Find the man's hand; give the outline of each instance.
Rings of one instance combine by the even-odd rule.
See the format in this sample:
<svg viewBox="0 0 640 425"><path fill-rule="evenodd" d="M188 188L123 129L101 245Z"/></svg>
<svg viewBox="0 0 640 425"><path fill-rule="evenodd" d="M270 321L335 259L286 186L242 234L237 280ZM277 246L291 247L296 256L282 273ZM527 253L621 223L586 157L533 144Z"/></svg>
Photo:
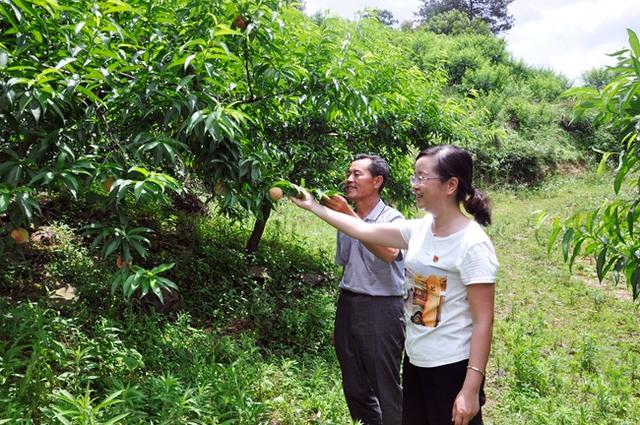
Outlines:
<svg viewBox="0 0 640 425"><path fill-rule="evenodd" d="M314 205L317 205L312 195L304 188L299 188L303 196L299 197L289 197L290 200L297 206L304 209L311 211Z"/></svg>
<svg viewBox="0 0 640 425"><path fill-rule="evenodd" d="M338 212L353 216L357 216L357 215L350 206L345 198L339 195L334 195L330 197L323 197L321 203L327 207Z"/></svg>

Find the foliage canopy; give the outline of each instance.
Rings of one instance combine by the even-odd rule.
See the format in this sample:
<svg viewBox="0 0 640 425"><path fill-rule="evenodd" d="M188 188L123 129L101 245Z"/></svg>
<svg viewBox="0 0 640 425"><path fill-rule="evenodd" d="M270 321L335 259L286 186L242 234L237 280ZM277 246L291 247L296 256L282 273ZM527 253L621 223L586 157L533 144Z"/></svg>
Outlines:
<svg viewBox="0 0 640 425"><path fill-rule="evenodd" d="M353 24L334 18L315 23L296 9L276 0L236 1L164 0L123 2L8 0L0 4L0 117L5 124L0 129L0 214L5 215L1 248L13 246L9 233L20 227L32 229L41 221L42 202L49 196L69 196L71 200L89 201L95 212L84 228L94 234L93 245L104 258L113 258L124 269L114 275L113 288L121 287L127 296L138 287L160 294L172 285L156 274L168 270L168 264L155 267L146 258L154 230L136 222L134 211L183 194L185 177L195 175L215 197L222 213L238 218L251 214L258 218L257 233L249 240L255 250L272 206L266 195L270 182L283 178L331 188L340 180L345 165L353 153L377 151L402 170L412 145L409 141L417 123L428 123L428 134L452 135L464 115L465 106L438 101L445 81L438 73L430 76L416 68L399 45L392 43L392 32L370 18ZM396 183L397 194L408 194L408 185Z"/></svg>
<svg viewBox="0 0 640 425"><path fill-rule="evenodd" d="M422 22L427 22L439 14L456 10L464 13L470 21L477 19L484 21L491 29L494 35L508 30L512 28L514 21L513 16L508 13L508 6L514 0L421 0L421 5L417 14Z"/></svg>
<svg viewBox="0 0 640 425"><path fill-rule="evenodd" d="M402 32L381 24L379 15L348 21L331 17L308 18L294 5L274 0L231 1L171 0L121 2L80 0L22 1L6 0L0 6L0 119L7 124L0 127L0 249L18 249L10 235L18 229L36 230L46 219L47 201L62 197L87 209L79 224L100 256L121 268L113 275L112 286L126 294L152 292L162 297L162 290L174 287L163 275L172 263L156 264L149 255L159 231L144 215L185 197L194 187L216 207L215 212L240 220L255 218L255 228L245 247L255 252L274 204L266 194L273 182L284 180L330 190L340 188L346 166L355 153L378 153L390 162L393 172L386 196L401 207L411 205L408 178L415 151L437 143L458 143L476 154L479 173L489 179L536 181L557 161L574 161L578 152L568 142L573 139L557 125L563 107L552 103L567 83L560 78L510 61L504 41L491 35L484 24L464 30L446 36L423 29Z"/></svg>

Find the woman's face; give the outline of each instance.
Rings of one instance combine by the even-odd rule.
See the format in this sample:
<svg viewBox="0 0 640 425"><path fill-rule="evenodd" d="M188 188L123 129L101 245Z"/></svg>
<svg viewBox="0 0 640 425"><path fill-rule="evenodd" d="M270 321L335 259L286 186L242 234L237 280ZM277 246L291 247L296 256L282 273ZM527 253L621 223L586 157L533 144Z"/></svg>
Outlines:
<svg viewBox="0 0 640 425"><path fill-rule="evenodd" d="M429 156L423 156L416 161L414 175L412 178L412 188L416 198L416 207L433 213L433 208L446 200L446 196L447 182L441 180L441 176L437 174L434 168L435 160Z"/></svg>

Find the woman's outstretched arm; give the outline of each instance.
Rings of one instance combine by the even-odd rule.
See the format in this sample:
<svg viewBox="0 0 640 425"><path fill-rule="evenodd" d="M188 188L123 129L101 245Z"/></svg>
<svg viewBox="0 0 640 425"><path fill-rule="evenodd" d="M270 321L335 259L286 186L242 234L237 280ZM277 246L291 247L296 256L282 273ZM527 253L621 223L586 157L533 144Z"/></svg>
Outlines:
<svg viewBox="0 0 640 425"><path fill-rule="evenodd" d="M355 217L339 212L333 210L317 203L309 193L304 191L305 199L289 198L299 207L310 211L324 221L346 234L361 241L394 248L407 249L407 244L402 237L400 229L400 224L396 222L390 223L367 223Z"/></svg>

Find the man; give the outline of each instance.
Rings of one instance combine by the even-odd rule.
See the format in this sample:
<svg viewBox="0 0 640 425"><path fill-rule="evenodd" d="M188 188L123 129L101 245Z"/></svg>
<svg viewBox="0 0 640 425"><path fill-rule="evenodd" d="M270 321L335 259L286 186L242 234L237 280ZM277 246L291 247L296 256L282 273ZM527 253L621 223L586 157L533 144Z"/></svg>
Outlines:
<svg viewBox="0 0 640 425"><path fill-rule="evenodd" d="M336 263L344 267L341 282L335 324L335 348L342 372L344 393L351 416L366 425L397 425L401 424L402 388L400 382L400 366L404 340L402 289L404 266L401 250L361 242L338 231ZM376 155L358 155L349 167L345 182L345 195L355 206L354 212L343 197L335 196L324 202L329 208L358 217L367 222L390 222L404 219L400 212L384 204L380 197L380 193L389 177L389 167L385 160Z"/></svg>

